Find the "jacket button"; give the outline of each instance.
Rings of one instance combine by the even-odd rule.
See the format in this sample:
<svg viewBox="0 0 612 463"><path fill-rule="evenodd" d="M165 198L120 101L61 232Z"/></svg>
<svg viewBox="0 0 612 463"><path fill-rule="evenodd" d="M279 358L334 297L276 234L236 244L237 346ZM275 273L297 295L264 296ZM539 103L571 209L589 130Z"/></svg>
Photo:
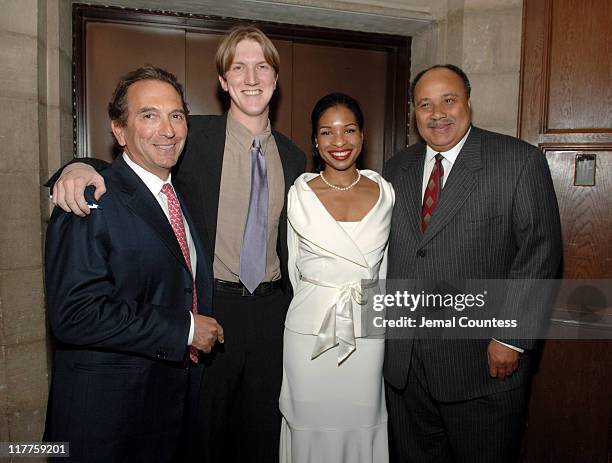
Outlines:
<svg viewBox="0 0 612 463"><path fill-rule="evenodd" d="M421 258L425 257L426 255L426 254L425 250L421 249L417 251L417 256Z"/></svg>
<svg viewBox="0 0 612 463"><path fill-rule="evenodd" d="M162 350L159 350L155 352L155 356L158 358L165 359L167 357L168 353Z"/></svg>
<svg viewBox="0 0 612 463"><path fill-rule="evenodd" d="M186 293L184 294L191 294L193 290L191 289L193 288L185 288L184 292Z"/></svg>

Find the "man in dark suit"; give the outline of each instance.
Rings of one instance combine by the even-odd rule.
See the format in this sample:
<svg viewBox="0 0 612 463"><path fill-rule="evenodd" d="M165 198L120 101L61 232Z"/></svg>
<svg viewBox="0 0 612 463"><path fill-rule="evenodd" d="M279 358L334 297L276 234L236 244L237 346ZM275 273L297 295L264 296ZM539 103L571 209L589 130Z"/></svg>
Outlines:
<svg viewBox="0 0 612 463"><path fill-rule="evenodd" d="M282 376L282 339L285 314L291 298L291 287L287 278L286 199L289 188L305 168L305 156L291 141L271 128L268 117L270 100L275 90L280 63L277 49L259 29L248 26L236 28L228 33L218 48L216 62L221 87L230 95L230 111L222 116L191 116L189 120L189 136L183 157L173 172L173 179L193 216L195 229L214 259L209 268L215 277L213 303L215 317L225 329L225 345L216 347L204 361L197 440L202 450L192 456L196 461L217 462L245 461L269 463L277 460L280 428L278 401ZM89 213L81 194L86 184L95 184L97 197L104 192L103 182L90 168L75 164L63 174L53 193L54 201L63 208L81 215ZM265 217L266 218L253 225L252 217Z"/></svg>
<svg viewBox="0 0 612 463"><path fill-rule="evenodd" d="M515 138L482 130L471 125L470 84L463 70L451 65L437 65L418 74L411 85L411 97L414 104L417 126L424 143L418 143L393 156L384 169L397 192L390 237L388 279L424 279L434 281L457 279L548 279L556 276L561 257L560 224L557 203L546 159L539 150ZM389 339L387 345L384 370L394 451L397 462L511 462L517 459L525 413L531 352L534 340L498 339ZM545 304L536 304L528 310L546 310Z"/></svg>
<svg viewBox="0 0 612 463"><path fill-rule="evenodd" d="M55 209L47 231L45 270L49 324L57 342L44 440L69 442L71 461L88 462L170 462L177 453L185 414L189 415L197 403L190 384L198 384L191 367L197 361L197 350L210 352L217 340L223 341L223 328L210 316L212 301L212 278L209 253L193 232L195 224L173 190L169 171L179 159L187 133L187 112L182 88L173 75L159 68L145 66L126 75L118 84L109 107L113 134L124 151L103 174L108 191L96 204L89 202L93 212L87 220Z"/></svg>

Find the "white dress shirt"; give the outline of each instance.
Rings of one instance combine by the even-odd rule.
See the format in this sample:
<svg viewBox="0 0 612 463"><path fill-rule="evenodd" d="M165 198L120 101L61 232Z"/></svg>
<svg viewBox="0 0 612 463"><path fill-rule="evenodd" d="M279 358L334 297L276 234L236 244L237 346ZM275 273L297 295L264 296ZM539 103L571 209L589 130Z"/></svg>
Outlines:
<svg viewBox="0 0 612 463"><path fill-rule="evenodd" d="M148 171L130 159L124 151L123 158L126 163L136 174L143 182L158 202L166 217L170 220L168 204L168 200L165 194L161 191L164 184L171 183L171 173L166 181L162 180L154 174ZM187 221L183 214L183 221L192 268L193 276L195 280L197 265L197 255L193 241ZM188 345L192 344L194 333L194 321L193 314L190 312L191 321L188 339Z"/></svg>
<svg viewBox="0 0 612 463"><path fill-rule="evenodd" d="M427 144L424 166L422 185L422 191L421 200L424 200L425 191L435 164L435 157L438 153L442 154L443 158L441 162L444 170L444 174L442 180L442 188L443 188L455 162L468 137L471 130L471 126L464 136L454 147L447 151L443 152L436 151ZM505 346L522 353L525 351L518 347L493 339L496 341Z"/></svg>
<svg viewBox="0 0 612 463"><path fill-rule="evenodd" d="M440 152L436 151L427 144L424 166L421 201L423 201L427 185L432 171L435 165L435 156L439 153L443 155L442 165L444 170L444 174L441 187L443 188L454 164L471 130L471 126L462 139L452 148L448 151L444 152Z"/></svg>

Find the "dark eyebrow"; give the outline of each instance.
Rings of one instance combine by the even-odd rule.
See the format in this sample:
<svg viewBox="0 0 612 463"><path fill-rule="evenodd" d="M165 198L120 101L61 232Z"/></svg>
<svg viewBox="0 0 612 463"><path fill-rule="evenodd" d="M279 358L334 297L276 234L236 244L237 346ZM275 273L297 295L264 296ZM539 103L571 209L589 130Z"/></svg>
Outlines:
<svg viewBox="0 0 612 463"><path fill-rule="evenodd" d="M138 114L140 114L153 111L154 112L159 112L159 109L154 107L144 107L138 110ZM187 114L185 110L181 108L177 108L169 112L172 114L177 112L182 114L185 115Z"/></svg>
<svg viewBox="0 0 612 463"><path fill-rule="evenodd" d="M139 114L142 113L153 111L160 111L157 108L153 107L142 107L144 108L140 108L138 111Z"/></svg>

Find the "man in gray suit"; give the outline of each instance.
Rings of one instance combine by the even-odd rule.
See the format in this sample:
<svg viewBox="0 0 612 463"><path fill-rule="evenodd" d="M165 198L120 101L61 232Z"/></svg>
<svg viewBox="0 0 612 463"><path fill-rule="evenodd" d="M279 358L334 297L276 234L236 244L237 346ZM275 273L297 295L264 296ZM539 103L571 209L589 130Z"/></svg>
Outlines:
<svg viewBox="0 0 612 463"><path fill-rule="evenodd" d="M391 230L387 279L547 279L556 277L561 257L560 219L550 172L544 155L537 149L515 138L482 130L471 125L470 84L465 72L453 65L436 65L418 74L411 85L411 96L415 109L417 126L424 143L417 143L394 156L384 168L396 191L396 201ZM495 339L388 339L384 372L388 387L387 393L392 437L396 462L511 462L517 459L527 403L531 351L535 340ZM529 310L547 310L543 305Z"/></svg>

